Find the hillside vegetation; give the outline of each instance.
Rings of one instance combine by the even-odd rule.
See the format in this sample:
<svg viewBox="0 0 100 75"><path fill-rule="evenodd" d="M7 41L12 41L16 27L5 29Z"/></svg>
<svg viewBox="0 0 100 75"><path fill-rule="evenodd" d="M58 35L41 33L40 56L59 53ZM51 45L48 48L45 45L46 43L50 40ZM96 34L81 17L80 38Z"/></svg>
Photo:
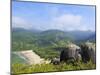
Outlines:
<svg viewBox="0 0 100 75"><path fill-rule="evenodd" d="M81 62L79 63L75 63L75 65L71 64L62 63L59 65L47 64L43 63L45 64L41 64L33 65L35 64L31 65L27 65L26 67L26 64L12 64L12 74L23 74L34 73L38 73L42 72L40 73L45 72L58 72L65 71L78 70L90 70L95 69L96 65L94 64L90 61L91 62L89 62L86 64Z"/></svg>
<svg viewBox="0 0 100 75"><path fill-rule="evenodd" d="M95 32L87 31L68 31L52 30L43 31L35 30L29 30L18 28L13 28L12 30L12 55L11 53L12 61L11 59L12 63L11 68L12 68L12 72L13 74L28 73L45 72L63 71L70 70L78 70L91 69L95 69L95 63L94 65L91 61L87 63L79 62L78 63L74 62L74 66L73 64L60 63L59 65L50 64L52 63L46 64L47 63L41 64L36 64L36 65L34 64L30 65L26 63L27 62L18 56L19 55L13 54L15 52L21 51L32 50L42 58L44 58L46 60L51 60L51 59L56 57L59 58L61 51L64 50L69 43L74 43L78 45L87 41L91 41L91 42L95 43Z"/></svg>

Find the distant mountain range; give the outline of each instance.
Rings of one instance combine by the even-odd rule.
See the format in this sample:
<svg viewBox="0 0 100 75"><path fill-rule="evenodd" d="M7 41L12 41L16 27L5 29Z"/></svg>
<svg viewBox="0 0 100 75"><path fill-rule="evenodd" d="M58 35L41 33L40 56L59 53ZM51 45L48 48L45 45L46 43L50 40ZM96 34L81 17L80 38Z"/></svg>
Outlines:
<svg viewBox="0 0 100 75"><path fill-rule="evenodd" d="M69 41L76 42L87 41L87 40L95 42L96 35L95 37L96 33L92 31L68 31L54 30L48 30L44 31L33 29L28 30L21 28L12 28L12 40L18 42L18 41L22 41L31 43L40 45L44 45L57 44L62 41L64 42Z"/></svg>

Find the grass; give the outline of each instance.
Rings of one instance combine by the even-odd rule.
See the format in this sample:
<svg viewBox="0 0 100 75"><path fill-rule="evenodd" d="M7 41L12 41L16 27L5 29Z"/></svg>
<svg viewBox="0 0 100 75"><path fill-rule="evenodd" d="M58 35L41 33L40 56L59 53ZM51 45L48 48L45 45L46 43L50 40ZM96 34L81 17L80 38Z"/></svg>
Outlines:
<svg viewBox="0 0 100 75"><path fill-rule="evenodd" d="M35 73L49 72L57 72L66 71L79 70L84 70L95 69L96 67L95 63L94 65L91 61L87 63L80 62L78 63L73 64L75 65L71 64L62 63L58 65L48 64L44 64L46 63L42 64L31 65L21 64L17 64L19 63L15 64L12 64L11 69L12 67L12 74L22 74Z"/></svg>

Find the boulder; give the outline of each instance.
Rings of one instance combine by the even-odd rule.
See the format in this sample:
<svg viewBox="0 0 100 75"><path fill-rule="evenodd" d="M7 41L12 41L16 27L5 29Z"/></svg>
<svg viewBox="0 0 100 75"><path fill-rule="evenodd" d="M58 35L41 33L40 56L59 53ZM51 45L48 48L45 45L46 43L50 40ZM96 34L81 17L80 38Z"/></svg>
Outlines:
<svg viewBox="0 0 100 75"><path fill-rule="evenodd" d="M77 61L81 59L81 53L80 55L81 50L79 46L76 45L71 43L72 44L66 45L68 46L64 49L66 50L62 50L60 55L60 59L61 63L62 61L66 62L70 61L71 62Z"/></svg>
<svg viewBox="0 0 100 75"><path fill-rule="evenodd" d="M81 45L81 54L83 62L87 63L87 62L91 60L93 63L96 63L96 55L95 44L90 42L87 42Z"/></svg>

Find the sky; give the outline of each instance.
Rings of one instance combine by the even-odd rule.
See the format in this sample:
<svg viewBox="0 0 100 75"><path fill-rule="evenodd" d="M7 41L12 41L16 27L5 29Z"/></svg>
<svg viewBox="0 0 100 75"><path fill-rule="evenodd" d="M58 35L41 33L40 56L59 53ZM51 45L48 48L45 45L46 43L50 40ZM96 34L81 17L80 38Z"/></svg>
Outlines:
<svg viewBox="0 0 100 75"><path fill-rule="evenodd" d="M12 27L22 28L26 29L30 29L45 30L49 30L54 29L66 31L75 30L79 30L86 31L88 30L95 31L95 6L78 5L65 4L61 4L47 3L31 2L19 2L13 1L12 4Z"/></svg>

